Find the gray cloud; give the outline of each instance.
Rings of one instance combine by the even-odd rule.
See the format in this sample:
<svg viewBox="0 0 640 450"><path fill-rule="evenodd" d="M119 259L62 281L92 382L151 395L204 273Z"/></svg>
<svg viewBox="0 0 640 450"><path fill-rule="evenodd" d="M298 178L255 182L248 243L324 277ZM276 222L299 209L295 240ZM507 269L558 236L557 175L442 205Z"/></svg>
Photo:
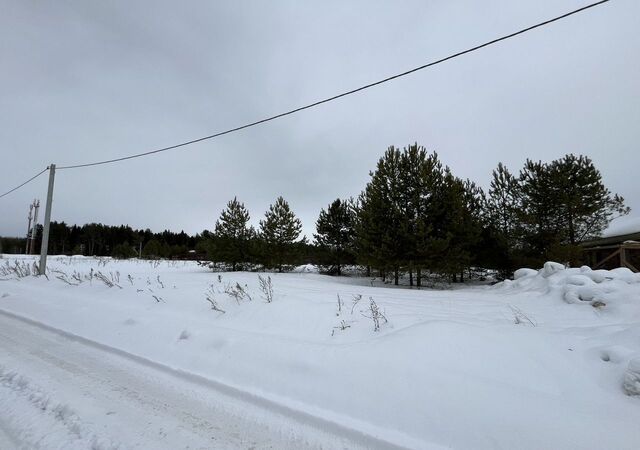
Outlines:
<svg viewBox="0 0 640 450"><path fill-rule="evenodd" d="M0 25L0 190L14 186L51 162L63 165L136 153L212 133L307 103L440 57L584 4L580 1L508 2L343 1L319 2L46 2L1 0ZM640 3L632 0L618 0L568 20L369 91L282 120L169 153L107 166L58 172L52 218L70 223L98 222L194 232L211 227L227 200L236 195L249 206L256 223L276 196L283 195L303 221L306 234L311 234L319 209L337 197L357 196L386 146L417 142L437 152L456 174L486 185L499 160L516 172L527 158L550 160L571 152L592 156L610 188L624 196L635 211L640 210L640 187L634 171L640 164L640 106L640 37L637 32ZM41 178L0 202L0 235L24 234L29 200L46 196L46 177Z"/></svg>

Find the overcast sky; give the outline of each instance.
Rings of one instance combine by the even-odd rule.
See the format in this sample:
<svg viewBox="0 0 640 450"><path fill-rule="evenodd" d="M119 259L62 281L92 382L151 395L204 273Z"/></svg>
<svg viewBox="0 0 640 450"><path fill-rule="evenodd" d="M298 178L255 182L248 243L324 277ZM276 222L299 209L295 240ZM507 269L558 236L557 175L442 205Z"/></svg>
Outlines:
<svg viewBox="0 0 640 450"><path fill-rule="evenodd" d="M181 142L253 121L428 62L578 7L590 0L382 1L108 1L60 1L0 0L0 191L5 192L51 163L66 165L127 155ZM278 195L283 195L303 222L305 234L311 235L319 210L337 197L357 196L368 181L369 173L388 145L404 146L416 142L437 153L456 175L488 186L492 171L500 160L516 173L527 158L549 161L572 151L593 158L609 189L624 196L636 215L640 214L640 1L616 0L561 22L353 96L267 124L163 154L105 166L57 172L52 220L80 224L91 222L194 233L211 228L228 200L236 196L248 206L255 225ZM28 205L35 197L45 203L47 178L43 176L0 201L0 235L25 235Z"/></svg>

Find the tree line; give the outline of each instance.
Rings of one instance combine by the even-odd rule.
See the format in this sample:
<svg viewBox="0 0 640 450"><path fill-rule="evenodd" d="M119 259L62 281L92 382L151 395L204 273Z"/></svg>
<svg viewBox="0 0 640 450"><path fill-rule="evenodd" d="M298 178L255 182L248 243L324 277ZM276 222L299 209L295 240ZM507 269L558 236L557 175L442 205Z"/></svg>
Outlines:
<svg viewBox="0 0 640 450"><path fill-rule="evenodd" d="M263 268L284 271L297 264L310 263L320 266L326 273L341 274L345 266L357 265L365 267L368 275L373 273L396 283L402 275L408 275L410 285L420 285L426 274L438 274L460 282L470 267L494 269L506 277L516 268L526 266L537 267L549 259L576 264L582 263L580 243L600 235L614 217L629 213L622 197L609 191L603 183L601 174L588 157L570 154L550 162L527 160L518 173L513 173L500 162L494 171L487 192L472 181L455 176L440 160L438 155L415 143L402 149L390 146L377 163L366 186L356 198L336 199L320 211L311 243L302 234L302 225L285 199L279 196L266 212L257 227L252 226L249 210L236 198L230 200L215 223L213 231L206 230L194 236L166 231L159 233L122 226L115 227L98 224L71 227L62 222L51 222L49 252L124 257L137 256L141 248L143 257L183 258L191 250L213 262L223 264L231 270L252 270ZM6 250L16 242L0 241Z"/></svg>
<svg viewBox="0 0 640 450"><path fill-rule="evenodd" d="M162 258L183 257L187 255L189 250L195 248L197 242L203 239L202 235L191 236L183 231L178 233L166 230L157 234L148 229L144 230L134 229L128 225L112 226L96 223L81 225L68 225L64 222L51 221L48 250L49 254L87 255L98 256L111 256L123 258L139 256L140 249L143 257ZM0 238L0 247L4 252L17 253L24 253L26 246L26 238ZM34 252L39 254L42 237L42 225L37 225L36 230Z"/></svg>
<svg viewBox="0 0 640 450"><path fill-rule="evenodd" d="M230 201L218 220L209 242L208 253L211 260L230 264L232 270L243 270L256 264L280 270L300 261L300 253L306 251L306 261L318 264L330 273L341 274L343 266L357 264L397 283L402 274L408 275L410 285L420 285L426 272L445 276L454 282L463 280L467 269L477 267L497 270L505 277L521 266L538 266L550 259L576 264L583 262L579 243L599 236L614 217L629 213L622 197L609 191L604 185L599 171L588 157L570 154L548 163L528 160L516 176L500 163L495 170L487 193L471 180L458 178L435 154L416 144L401 149L390 147L379 160L365 188L356 199L337 199L319 212L312 246L300 237L301 224L282 196L267 210L258 230L249 225L250 215L246 207L235 198Z"/></svg>

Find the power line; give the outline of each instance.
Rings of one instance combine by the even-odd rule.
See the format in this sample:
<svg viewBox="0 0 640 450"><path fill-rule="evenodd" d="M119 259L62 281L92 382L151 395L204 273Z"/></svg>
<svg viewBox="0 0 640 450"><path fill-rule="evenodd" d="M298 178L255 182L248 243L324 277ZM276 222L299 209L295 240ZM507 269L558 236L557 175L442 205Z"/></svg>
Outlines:
<svg viewBox="0 0 640 450"><path fill-rule="evenodd" d="M0 195L0 199L8 195L22 187L29 183L37 178L49 169L49 167L47 167L35 175L19 185L12 189Z"/></svg>
<svg viewBox="0 0 640 450"><path fill-rule="evenodd" d="M440 64L444 62L525 33L568 17L599 5L606 3L611 0L602 0L536 24L512 33L492 40L432 62L427 63L409 70L324 99L278 114L256 121L220 132L174 145L132 155L89 163L61 166L57 170L71 169L108 164L155 154L182 147L229 134L290 115L341 98L408 75L421 70Z"/></svg>

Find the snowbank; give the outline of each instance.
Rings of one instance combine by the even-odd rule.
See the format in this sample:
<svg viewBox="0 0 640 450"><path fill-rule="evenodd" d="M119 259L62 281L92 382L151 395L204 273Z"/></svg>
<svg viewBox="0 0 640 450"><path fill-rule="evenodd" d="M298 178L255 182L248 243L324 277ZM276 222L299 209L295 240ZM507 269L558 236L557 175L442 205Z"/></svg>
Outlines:
<svg viewBox="0 0 640 450"><path fill-rule="evenodd" d="M627 268L618 268L611 270L593 270L586 265L579 268L566 268L561 264L553 262L547 262L541 270L525 269L520 269L515 272L513 281L507 280L491 287L495 290L515 293L519 292L536 291L549 296L562 299L568 303L589 304L600 309L610 303L620 307L628 307L629 312L635 315L638 311L638 306L635 301L630 303L628 299L640 291L640 273L634 273Z"/></svg>
<svg viewBox="0 0 640 450"><path fill-rule="evenodd" d="M312 264L306 264L304 265L298 266L294 268L292 272L297 273L319 273L319 271L318 267Z"/></svg>

